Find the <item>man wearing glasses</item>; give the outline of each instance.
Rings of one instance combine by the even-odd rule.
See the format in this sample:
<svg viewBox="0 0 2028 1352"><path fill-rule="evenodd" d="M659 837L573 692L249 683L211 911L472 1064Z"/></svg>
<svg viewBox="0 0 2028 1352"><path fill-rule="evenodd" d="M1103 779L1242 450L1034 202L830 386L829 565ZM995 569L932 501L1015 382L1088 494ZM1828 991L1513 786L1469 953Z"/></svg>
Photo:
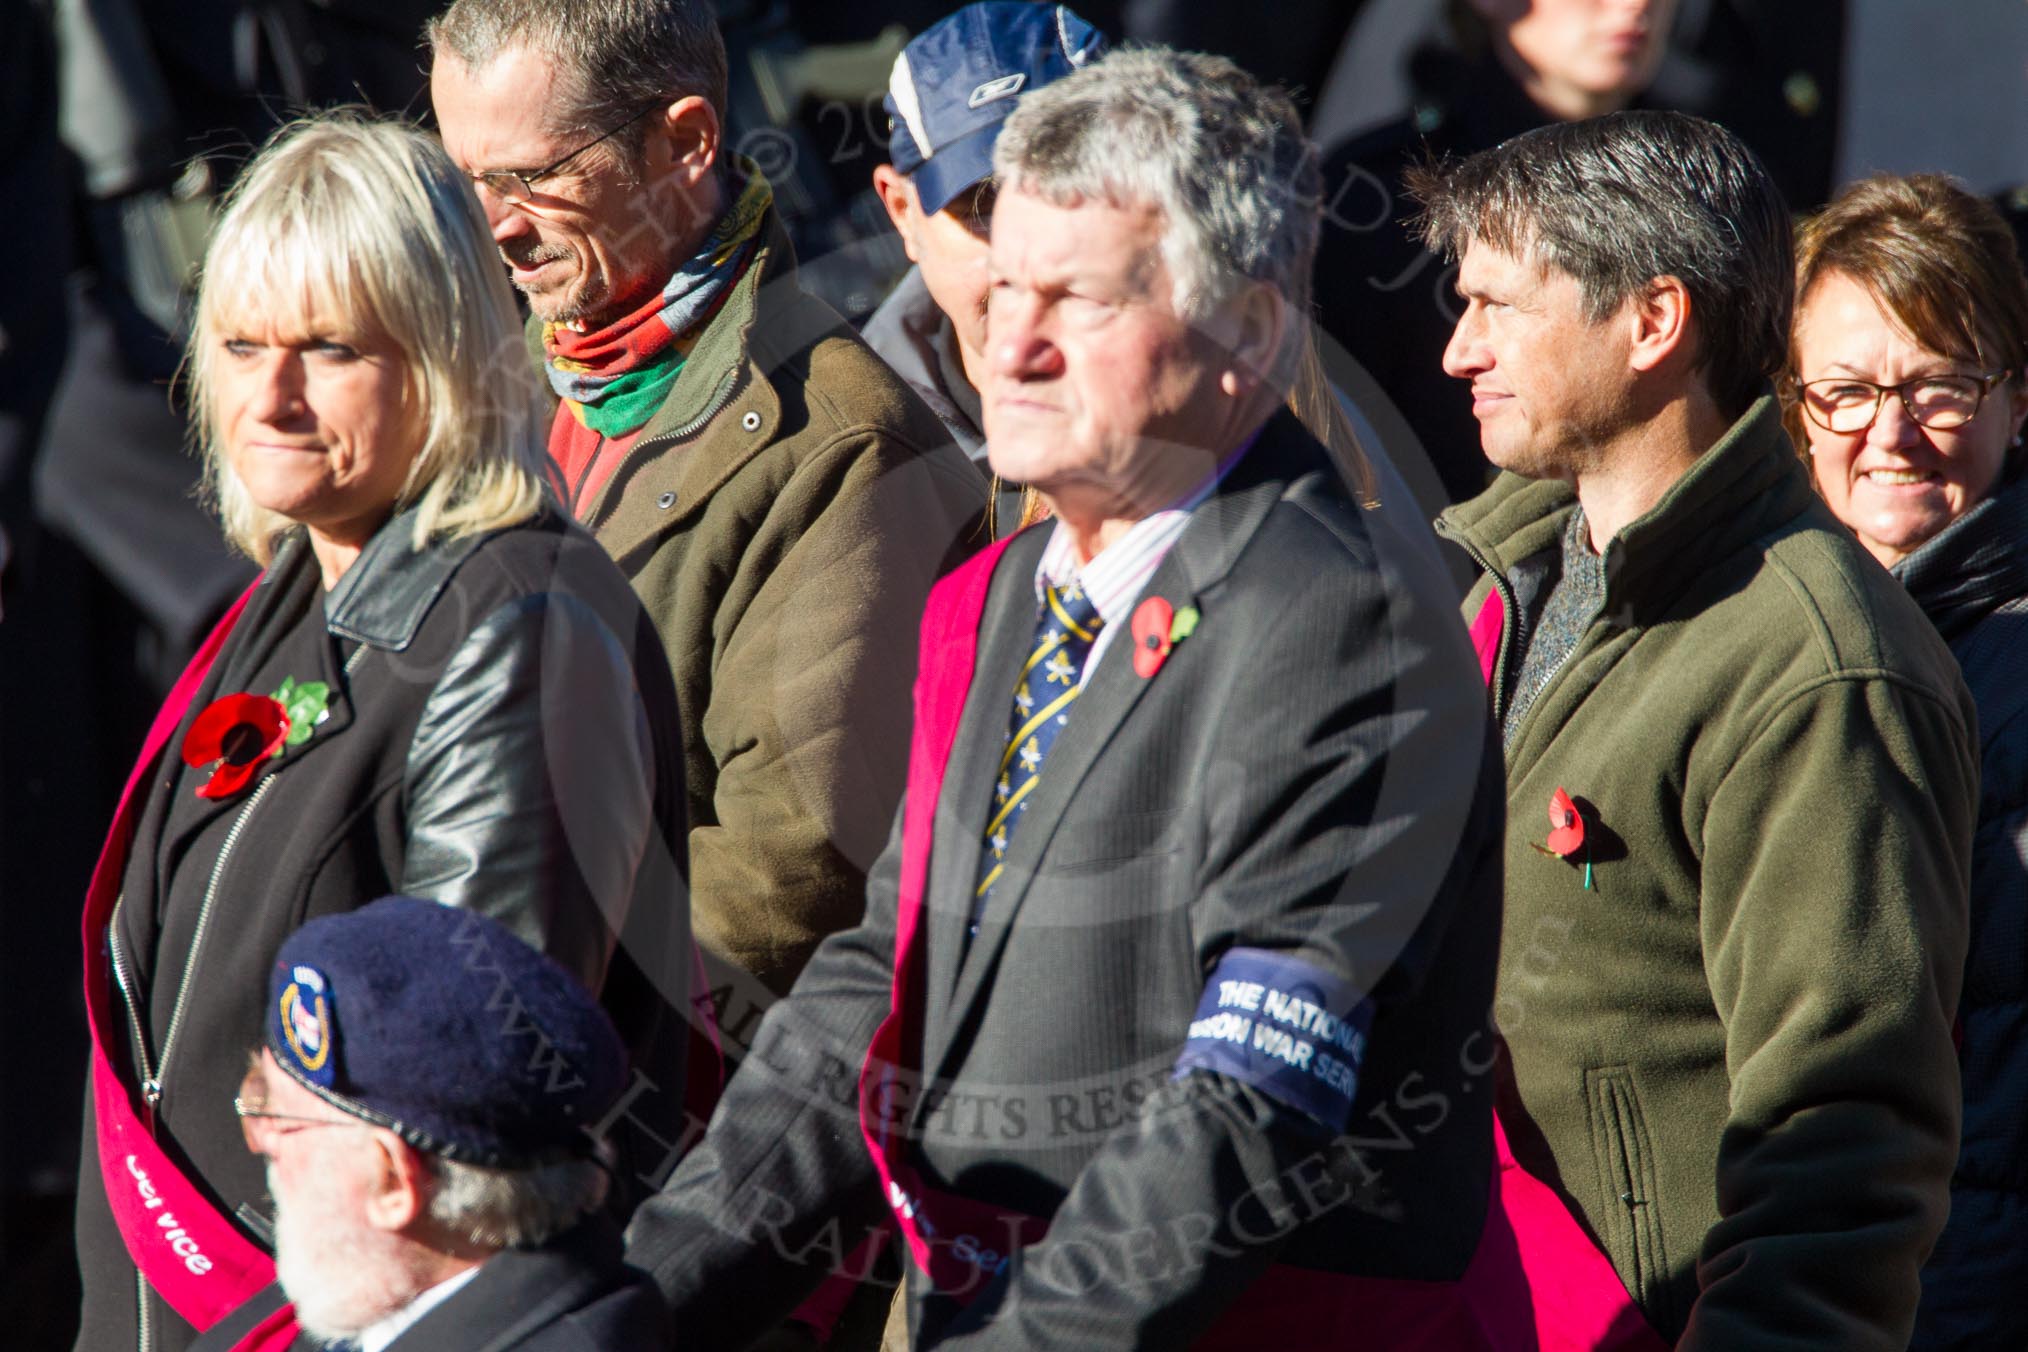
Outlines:
<svg viewBox="0 0 2028 1352"><path fill-rule="evenodd" d="M1924 1261L1945 1219L1960 1116L1953 1028L1967 946L1969 855L1979 780L1972 704L1949 653L1911 600L1817 499L1768 389L1786 351L1794 279L1787 208L1757 160L1723 128L1681 114L1639 112L1546 127L1414 178L1429 244L1458 257L1462 314L1442 362L1469 385L1484 450L1502 477L1438 522L1485 573L1465 604L1506 746L1508 801L1504 930L1494 1017L1504 1044L1499 1116L1521 1170L1502 1175L1508 1193L1532 1179L1551 1204L1509 1208L1525 1263L1563 1276L1533 1295L1545 1346L1672 1346L1689 1351L1778 1346L1906 1348ZM1595 1280L1582 1328L1555 1321L1587 1270ZM1938 417L1954 395L1911 390Z"/></svg>
<svg viewBox="0 0 2028 1352"><path fill-rule="evenodd" d="M929 412L829 309L802 290L765 176L722 144L727 55L707 5L691 0L460 0L431 24L433 101L451 157L472 176L502 257L533 315L529 339L560 402L548 447L570 508L627 572L661 631L684 711L693 911L706 954L731 962L713 973L729 1050L736 1056L768 993L785 991L819 940L862 916L865 868L879 850L901 788L918 613L945 562L976 546L985 487Z"/></svg>
<svg viewBox="0 0 2028 1352"><path fill-rule="evenodd" d="M626 1053L599 1003L569 974L484 915L415 898L388 897L351 912L310 921L283 943L270 972L265 1035L235 1102L250 1150L265 1158L273 1203L276 1283L201 1337L192 1350L281 1348L292 1323L320 1345L355 1352L648 1348L667 1345L666 1313L656 1289L621 1263L618 1229L601 1211L610 1181L585 1124L599 1121L626 1086Z"/></svg>

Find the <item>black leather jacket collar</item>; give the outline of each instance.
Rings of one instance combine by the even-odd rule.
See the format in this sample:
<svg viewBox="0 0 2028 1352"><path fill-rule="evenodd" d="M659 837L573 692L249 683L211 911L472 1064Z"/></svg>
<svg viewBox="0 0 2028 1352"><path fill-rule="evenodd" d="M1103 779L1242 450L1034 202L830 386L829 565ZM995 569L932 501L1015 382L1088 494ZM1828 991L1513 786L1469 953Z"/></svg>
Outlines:
<svg viewBox="0 0 2028 1352"><path fill-rule="evenodd" d="M412 642L424 619L456 571L485 538L484 533L437 541L418 551L413 538L415 508L411 507L385 523L326 597L327 628L334 635L387 650L402 652ZM307 548L306 532L294 531L284 549ZM284 561L279 551L270 573L280 575Z"/></svg>

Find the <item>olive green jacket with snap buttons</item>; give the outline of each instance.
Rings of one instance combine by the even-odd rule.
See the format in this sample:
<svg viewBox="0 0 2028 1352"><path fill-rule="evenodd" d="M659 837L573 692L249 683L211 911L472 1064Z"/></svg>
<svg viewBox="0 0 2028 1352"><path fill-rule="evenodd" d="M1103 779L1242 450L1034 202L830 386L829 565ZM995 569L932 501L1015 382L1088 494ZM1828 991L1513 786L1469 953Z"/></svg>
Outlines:
<svg viewBox="0 0 2028 1352"><path fill-rule="evenodd" d="M839 314L800 287L792 249L771 208L756 258L691 350L673 389L606 483L575 511L632 582L663 638L680 703L690 815L689 855L694 924L706 954L730 960L775 993L784 993L820 940L861 920L865 870L884 844L905 776L918 623L929 588L947 568L984 544L985 482L929 410L853 333ZM758 1012L736 992L722 1016L734 1053ZM539 325L529 325L530 350L540 359Z"/></svg>
<svg viewBox="0 0 2028 1352"><path fill-rule="evenodd" d="M1950 654L1908 596L1823 508L1783 434L1772 399L1760 401L1607 551L1604 607L1524 716L1509 745L1506 911L1495 1014L1508 1056L1501 1111L1521 1162L1563 1194L1659 1334L1693 1348L1905 1348L1919 1291L1918 1271L1944 1221L1960 1120L1953 1028L1967 942L1969 849L1978 792L1974 709ZM1464 606L1468 622L1496 594L1506 614L1492 687L1501 717L1522 658L1529 612L1552 585L1574 496L1569 484L1507 476L1438 522L1486 571ZM1543 853L1556 789L1577 801L1585 844L1567 859Z"/></svg>

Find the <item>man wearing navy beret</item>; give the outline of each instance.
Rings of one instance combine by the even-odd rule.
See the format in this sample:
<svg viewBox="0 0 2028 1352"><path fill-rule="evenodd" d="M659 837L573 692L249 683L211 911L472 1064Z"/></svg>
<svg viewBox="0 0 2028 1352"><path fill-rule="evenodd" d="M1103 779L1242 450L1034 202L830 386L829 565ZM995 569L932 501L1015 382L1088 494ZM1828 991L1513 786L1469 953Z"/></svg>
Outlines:
<svg viewBox="0 0 2028 1352"><path fill-rule="evenodd" d="M592 1130L627 1082L626 1052L605 1013L572 976L482 914L414 898L390 896L354 912L313 920L284 942L270 974L266 1032L236 1103L250 1149L266 1158L274 1221L276 1287L207 1333L195 1349L343 1348L347 1352L635 1349L667 1344L666 1312L654 1288L621 1263L618 1231L600 1212L609 1183Z"/></svg>

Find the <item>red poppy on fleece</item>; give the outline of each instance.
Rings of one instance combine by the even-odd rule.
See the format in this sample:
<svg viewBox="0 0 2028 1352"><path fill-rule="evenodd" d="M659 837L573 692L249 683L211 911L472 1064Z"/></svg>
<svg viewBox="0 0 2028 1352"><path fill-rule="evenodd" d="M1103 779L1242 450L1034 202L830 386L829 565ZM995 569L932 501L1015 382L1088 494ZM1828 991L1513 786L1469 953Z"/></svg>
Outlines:
<svg viewBox="0 0 2028 1352"><path fill-rule="evenodd" d="M217 801L242 791L264 761L284 745L291 724L283 705L273 697L246 693L223 696L213 702L196 717L182 745L183 762L195 769L216 763L211 777L197 789L198 795Z"/></svg>
<svg viewBox="0 0 2028 1352"><path fill-rule="evenodd" d="M1546 842L1547 852L1568 859L1584 845L1585 831L1583 820L1573 800L1561 786L1554 790L1549 807L1550 832Z"/></svg>
<svg viewBox="0 0 2028 1352"><path fill-rule="evenodd" d="M1172 649L1171 632L1174 616L1172 605L1158 595L1145 598L1136 608L1131 619L1134 669L1139 677L1150 678L1157 672Z"/></svg>

